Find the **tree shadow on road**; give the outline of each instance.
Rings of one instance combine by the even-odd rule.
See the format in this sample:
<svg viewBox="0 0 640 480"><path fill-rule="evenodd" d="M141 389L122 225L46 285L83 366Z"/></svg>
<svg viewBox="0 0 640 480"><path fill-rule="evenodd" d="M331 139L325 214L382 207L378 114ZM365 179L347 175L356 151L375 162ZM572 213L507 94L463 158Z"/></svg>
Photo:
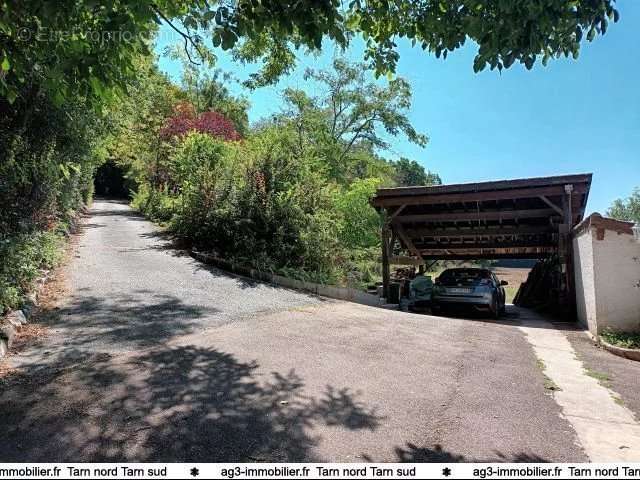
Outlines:
<svg viewBox="0 0 640 480"><path fill-rule="evenodd" d="M162 251L175 257L189 257L191 245L190 242L167 230L158 230L160 229L141 233L138 235L142 238L148 239L154 242L153 244L149 245L149 249Z"/></svg>
<svg viewBox="0 0 640 480"><path fill-rule="evenodd" d="M311 450L321 439L313 434L314 425L327 425L355 430L377 428L381 418L348 391L330 387L318 398L303 394L304 382L294 371L261 376L256 362L239 362L233 355L210 348L185 346L165 349L153 349L123 360L105 353L97 354L73 350L53 362L36 364L0 384L4 393L0 398L0 423L6 428L0 448L0 461L91 461L95 462L118 461L212 462L229 461L317 461Z"/></svg>
<svg viewBox="0 0 640 480"><path fill-rule="evenodd" d="M524 463L535 463L548 462L548 460L533 454L520 453L508 455L498 451L494 452L496 458L484 459L473 458L454 453L443 448L440 444L436 444L431 447L419 447L414 444L408 442L402 447L397 446L394 450L398 462L421 463L444 463L477 462L495 462Z"/></svg>
<svg viewBox="0 0 640 480"><path fill-rule="evenodd" d="M73 297L66 306L42 313L37 321L49 327L56 327L66 331L65 348L88 346L97 343L110 345L116 348L134 348L155 346L179 335L192 333L198 323L197 320L219 312L218 309L187 304L177 297L135 291L130 294L113 296L109 298L95 296L83 291L79 296Z"/></svg>

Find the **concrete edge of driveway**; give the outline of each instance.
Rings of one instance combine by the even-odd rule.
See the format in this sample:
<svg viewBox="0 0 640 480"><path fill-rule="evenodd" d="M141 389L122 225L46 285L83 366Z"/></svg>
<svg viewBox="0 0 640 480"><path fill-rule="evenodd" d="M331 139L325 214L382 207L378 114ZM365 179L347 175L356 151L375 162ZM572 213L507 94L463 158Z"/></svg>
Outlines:
<svg viewBox="0 0 640 480"><path fill-rule="evenodd" d="M609 343L602 339L599 340L600 345L606 350L615 355L631 360L636 361L640 361L640 349L632 349L621 347L616 346Z"/></svg>
<svg viewBox="0 0 640 480"><path fill-rule="evenodd" d="M298 280L267 272L245 266L232 261L226 260L209 253L197 251L192 249L189 254L197 260L242 277L272 284L321 296L365 305L370 306L379 307L383 306L377 296L354 289L320 284L312 282Z"/></svg>
<svg viewBox="0 0 640 480"><path fill-rule="evenodd" d="M537 358L544 362L546 375L559 387L554 393L554 398L561 408L564 416L572 425L585 452L592 462L637 461L640 454L640 426L631 410L615 401L611 390L585 371L585 364L578 357L566 334L555 326L532 314L530 318L523 320L520 328L526 335L527 340L531 345Z"/></svg>
<svg viewBox="0 0 640 480"><path fill-rule="evenodd" d="M640 361L640 349L632 349L616 346L605 341L603 338L594 336L590 331L586 330L585 331L591 339L591 340L599 345L604 349L611 353L620 357L635 361Z"/></svg>

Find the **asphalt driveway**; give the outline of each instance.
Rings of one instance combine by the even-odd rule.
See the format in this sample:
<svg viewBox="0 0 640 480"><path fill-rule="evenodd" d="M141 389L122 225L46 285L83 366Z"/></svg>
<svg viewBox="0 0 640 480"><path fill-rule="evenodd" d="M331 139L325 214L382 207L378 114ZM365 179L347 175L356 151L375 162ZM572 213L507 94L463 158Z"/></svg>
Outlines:
<svg viewBox="0 0 640 480"><path fill-rule="evenodd" d="M461 461L548 461L573 462L586 460L572 428L544 384L544 376L514 314L500 322L415 315L329 300L238 278L207 267L171 247L155 227L120 202L96 201L67 272L69 292L54 314L41 317L51 330L43 341L9 358L17 370L0 382L0 461Z"/></svg>

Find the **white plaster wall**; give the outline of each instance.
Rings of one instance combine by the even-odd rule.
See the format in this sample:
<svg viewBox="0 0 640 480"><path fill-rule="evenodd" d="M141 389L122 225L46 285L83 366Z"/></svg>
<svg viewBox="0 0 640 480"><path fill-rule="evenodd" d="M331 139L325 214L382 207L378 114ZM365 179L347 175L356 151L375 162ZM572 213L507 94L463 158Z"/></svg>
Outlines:
<svg viewBox="0 0 640 480"><path fill-rule="evenodd" d="M595 231L592 227L593 264L595 284L595 301L598 332L607 327L618 330L627 331L640 331L640 244L630 234L620 234L614 231L605 230L604 240L597 240Z"/></svg>
<svg viewBox="0 0 640 480"><path fill-rule="evenodd" d="M593 245L595 232L591 229L587 229L573 239L574 271L575 279L576 301L577 313L579 322L587 328L592 334L597 335L597 319L594 266Z"/></svg>

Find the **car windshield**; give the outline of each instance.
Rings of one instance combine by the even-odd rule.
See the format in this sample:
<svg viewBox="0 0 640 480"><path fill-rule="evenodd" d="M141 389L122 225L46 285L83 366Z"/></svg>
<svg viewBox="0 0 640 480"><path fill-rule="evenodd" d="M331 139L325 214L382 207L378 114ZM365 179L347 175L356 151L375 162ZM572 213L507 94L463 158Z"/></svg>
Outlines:
<svg viewBox="0 0 640 480"><path fill-rule="evenodd" d="M474 269L453 269L451 270L447 270L440 275L439 279L441 284L445 286L477 286L481 281L490 279L490 273L488 270Z"/></svg>

